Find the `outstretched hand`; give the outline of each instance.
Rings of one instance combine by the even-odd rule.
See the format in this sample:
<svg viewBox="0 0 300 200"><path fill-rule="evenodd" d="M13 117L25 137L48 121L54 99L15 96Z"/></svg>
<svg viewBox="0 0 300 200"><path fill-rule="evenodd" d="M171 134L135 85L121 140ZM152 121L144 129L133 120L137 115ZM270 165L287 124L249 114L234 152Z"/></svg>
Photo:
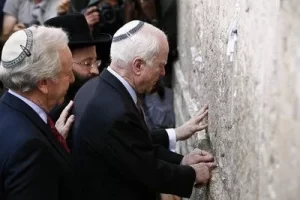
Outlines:
<svg viewBox="0 0 300 200"><path fill-rule="evenodd" d="M207 122L203 123L203 119L208 115L208 105L206 105L193 117L181 126L176 128L175 127L176 141L180 141L185 140L189 138L198 131L200 131L208 127L208 126Z"/></svg>
<svg viewBox="0 0 300 200"><path fill-rule="evenodd" d="M65 107L57 121L56 120L55 126L58 131L62 136L65 140L67 138L71 127L75 119L75 117L76 116L72 115L69 116L70 111L73 105L73 101L70 101L68 105Z"/></svg>
<svg viewBox="0 0 300 200"><path fill-rule="evenodd" d="M207 162L212 162L214 161L214 157L210 153L200 149L196 148L188 154L184 156L181 162L181 165L191 165L196 164L202 162L206 163Z"/></svg>

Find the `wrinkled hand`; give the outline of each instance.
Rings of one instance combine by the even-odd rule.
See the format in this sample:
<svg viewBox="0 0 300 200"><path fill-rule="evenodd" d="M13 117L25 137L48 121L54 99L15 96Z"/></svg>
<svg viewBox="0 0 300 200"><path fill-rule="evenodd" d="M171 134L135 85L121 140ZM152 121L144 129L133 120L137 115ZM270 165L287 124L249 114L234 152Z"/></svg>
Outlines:
<svg viewBox="0 0 300 200"><path fill-rule="evenodd" d="M94 25L98 23L100 19L99 14L100 13L96 10L99 9L95 6L89 8L85 11L84 15L91 30L92 28L93 30Z"/></svg>
<svg viewBox="0 0 300 200"><path fill-rule="evenodd" d="M70 5L70 0L61 0L57 6L56 10L58 15L62 15L67 13L69 9Z"/></svg>
<svg viewBox="0 0 300 200"><path fill-rule="evenodd" d="M15 25L14 25L13 29L13 33L17 31L25 29L26 27L23 23L19 23Z"/></svg>
<svg viewBox="0 0 300 200"><path fill-rule="evenodd" d="M215 163L208 162L210 163L200 163L192 165L191 166L195 171L196 175L195 182L195 187L202 187L203 185L208 183L211 177L211 170L212 170L216 167Z"/></svg>
<svg viewBox="0 0 300 200"><path fill-rule="evenodd" d="M198 131L200 131L206 128L207 128L208 124L207 123L203 123L203 119L208 115L208 107L207 105L201 109L196 115L181 126L176 128L175 129L176 137L176 141L185 140L189 138Z"/></svg>
<svg viewBox="0 0 300 200"><path fill-rule="evenodd" d="M55 126L58 131L62 136L65 140L66 139L69 133L70 128L74 121L75 117L74 115L70 115L69 117L69 113L73 105L73 101L70 101L69 103L62 112L59 118L56 122Z"/></svg>
<svg viewBox="0 0 300 200"><path fill-rule="evenodd" d="M181 162L181 165L191 165L196 164L202 162L212 162L214 161L214 157L209 153L203 150L201 150L197 148L198 149L195 149L188 154L184 156Z"/></svg>

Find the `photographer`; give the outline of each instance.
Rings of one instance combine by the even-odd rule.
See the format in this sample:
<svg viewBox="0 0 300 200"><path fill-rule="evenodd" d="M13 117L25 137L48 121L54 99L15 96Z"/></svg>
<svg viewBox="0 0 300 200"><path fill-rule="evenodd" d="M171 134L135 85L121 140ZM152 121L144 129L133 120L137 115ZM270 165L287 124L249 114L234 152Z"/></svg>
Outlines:
<svg viewBox="0 0 300 200"><path fill-rule="evenodd" d="M99 33L106 33L112 35L123 25L128 22L137 19L151 23L156 26L157 25L156 14L156 7L153 0L71 0L70 5L70 11L75 13L80 12L84 15L92 32L94 38L97 39ZM99 70L108 65L110 60L109 55L110 43L99 47L97 45L97 55L101 55L101 59L103 64ZM99 53L101 48L101 54Z"/></svg>
<svg viewBox="0 0 300 200"><path fill-rule="evenodd" d="M116 32L116 30L122 26L124 22L124 16L123 7L128 4L122 1L124 0L89 0L78 9L80 10L75 10L75 8L78 8L76 1L71 1L71 11L75 12L79 12L83 13L86 19L93 36L97 40L100 33L106 33L112 35ZM110 59L109 55L110 43L111 42L100 45L102 46L96 46L96 48L98 59L102 60L101 66L98 71L100 71L109 64ZM84 3L81 0L80 3Z"/></svg>
<svg viewBox="0 0 300 200"><path fill-rule="evenodd" d="M136 19L152 23L152 22L156 23L157 21L156 6L154 0L71 0L71 12L80 12L84 14L90 27L93 31L97 33L99 29L103 32L114 34L118 28L128 22Z"/></svg>
<svg viewBox="0 0 300 200"><path fill-rule="evenodd" d="M34 25L39 25L43 24L46 20L56 16L60 13L57 12L62 9L68 4L69 0L11 0L7 0L5 4L3 9L4 15L3 22L3 26L1 38L2 41L6 41L9 36L16 31L21 30L29 26Z"/></svg>
<svg viewBox="0 0 300 200"><path fill-rule="evenodd" d="M125 16L125 8L129 3L125 2L125 4L123 0L90 0L86 8L81 11L86 17L88 23L95 36L98 32L102 32L107 33L112 35L113 34L125 23L125 18L130 18L126 17ZM130 17L131 20L133 18L131 17ZM126 13L127 15L130 13Z"/></svg>

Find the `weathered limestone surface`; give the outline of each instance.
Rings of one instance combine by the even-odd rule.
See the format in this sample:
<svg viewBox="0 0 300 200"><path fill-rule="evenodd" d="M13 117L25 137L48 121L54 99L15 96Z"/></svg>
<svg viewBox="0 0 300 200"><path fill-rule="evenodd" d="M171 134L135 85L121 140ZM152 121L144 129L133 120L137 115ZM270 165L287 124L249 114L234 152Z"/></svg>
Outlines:
<svg viewBox="0 0 300 200"><path fill-rule="evenodd" d="M215 156L219 167L215 170L211 183L208 187L200 190L195 190L191 199L232 200L300 200L300 46L300 0L179 0L178 5L178 27L179 61L175 64L174 77L175 108L177 125L181 124L192 116L205 104L209 104L209 127L207 133L201 133L185 142L181 142L177 150L184 154L197 147L210 150Z"/></svg>

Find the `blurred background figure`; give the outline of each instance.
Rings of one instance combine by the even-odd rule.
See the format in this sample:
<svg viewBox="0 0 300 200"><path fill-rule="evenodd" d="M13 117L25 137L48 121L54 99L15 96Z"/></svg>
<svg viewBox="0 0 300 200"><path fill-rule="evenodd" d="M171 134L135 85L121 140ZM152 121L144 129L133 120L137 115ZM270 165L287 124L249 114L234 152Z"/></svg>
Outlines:
<svg viewBox="0 0 300 200"><path fill-rule="evenodd" d="M1 0L0 3L0 29L2 34L3 20L3 15L4 17L3 9L4 5L6 1L7 0ZM1 42L1 50L3 45ZM0 55L1 57L1 53Z"/></svg>
<svg viewBox="0 0 300 200"><path fill-rule="evenodd" d="M150 130L154 130L171 128L175 127L175 116L173 108L173 93L171 89L165 86L162 80L160 80L155 87L151 94L147 94L144 96L143 107L144 108L145 118L147 125Z"/></svg>
<svg viewBox="0 0 300 200"><path fill-rule="evenodd" d="M1 38L2 41L6 41L9 36L16 31L21 30L32 25L41 25L48 19L57 16L57 7L61 2L66 0L34 0L30 1L18 0L10 0L5 2L3 10L4 14L3 21L3 26Z"/></svg>

